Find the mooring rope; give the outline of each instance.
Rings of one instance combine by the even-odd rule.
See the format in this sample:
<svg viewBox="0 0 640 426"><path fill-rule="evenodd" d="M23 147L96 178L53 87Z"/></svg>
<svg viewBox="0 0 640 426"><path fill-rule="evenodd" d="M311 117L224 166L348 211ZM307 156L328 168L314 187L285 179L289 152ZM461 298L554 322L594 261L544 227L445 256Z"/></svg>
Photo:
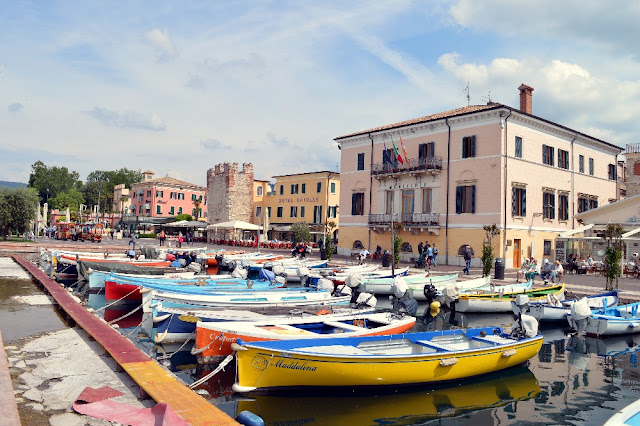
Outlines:
<svg viewBox="0 0 640 426"><path fill-rule="evenodd" d="M173 352L169 354L164 353L166 354L155 358L158 360L162 360L170 358L175 354L184 348L186 345L192 338L195 335L196 331L194 330L185 341L178 349Z"/></svg>
<svg viewBox="0 0 640 426"><path fill-rule="evenodd" d="M132 294L136 291L141 289L141 286L139 286L124 296L102 307L97 309L98 312L107 308L121 301L127 297ZM140 307L142 306L141 304Z"/></svg>
<svg viewBox="0 0 640 426"><path fill-rule="evenodd" d="M224 370L224 368L233 358L233 354L230 354L220 363L216 369L202 378L194 382L188 387L192 389L207 381L221 370Z"/></svg>
<svg viewBox="0 0 640 426"><path fill-rule="evenodd" d="M140 304L138 307L131 311L115 319L108 322L109 326L110 325L114 323L131 315L136 312L143 307Z"/></svg>

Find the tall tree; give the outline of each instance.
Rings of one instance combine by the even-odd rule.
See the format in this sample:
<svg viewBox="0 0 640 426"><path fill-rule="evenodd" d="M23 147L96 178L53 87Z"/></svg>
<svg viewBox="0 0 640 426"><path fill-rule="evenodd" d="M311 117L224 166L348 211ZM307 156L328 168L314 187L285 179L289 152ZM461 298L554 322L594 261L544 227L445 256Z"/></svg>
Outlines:
<svg viewBox="0 0 640 426"><path fill-rule="evenodd" d="M68 191L59 193L55 198L49 200L49 203L53 209L54 208L62 210L68 207L72 210L77 211L79 210L79 205L84 204L85 200L81 192L73 188Z"/></svg>
<svg viewBox="0 0 640 426"><path fill-rule="evenodd" d="M31 165L32 171L29 178L29 187L35 188L39 196L42 201L56 197L59 193L68 191L72 189L80 190L82 187L82 183L79 179L79 174L75 171L70 172L67 167L62 167L54 166L50 167L46 165L40 160Z"/></svg>
<svg viewBox="0 0 640 426"><path fill-rule="evenodd" d="M20 233L28 229L31 223L36 217L36 210L39 201L37 192L31 188L18 188L12 189L4 188L0 188L0 230L3 240L6 240L10 231L17 231Z"/></svg>
<svg viewBox="0 0 640 426"><path fill-rule="evenodd" d="M84 197L89 205L95 205L99 203L103 211L111 211L114 204L113 196L115 185L124 184L126 188L130 189L133 184L142 181L143 175L141 171L135 171L124 168L113 171L107 171L97 170L90 173L87 177L86 183L83 192Z"/></svg>

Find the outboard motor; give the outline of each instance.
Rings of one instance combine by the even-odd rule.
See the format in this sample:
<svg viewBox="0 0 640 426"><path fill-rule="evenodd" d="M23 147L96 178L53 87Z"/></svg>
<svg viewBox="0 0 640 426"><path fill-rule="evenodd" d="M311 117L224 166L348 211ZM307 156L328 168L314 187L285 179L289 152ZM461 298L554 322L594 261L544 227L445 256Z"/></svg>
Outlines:
<svg viewBox="0 0 640 426"><path fill-rule="evenodd" d="M585 297L581 299L576 301L571 305L571 314L569 318L569 322L572 327L580 334L584 334L584 332L588 318L590 318L592 313L587 301Z"/></svg>
<svg viewBox="0 0 640 426"><path fill-rule="evenodd" d="M403 276L397 276L394 278L393 293L390 297L393 306L392 310L395 314L402 315L408 315L415 316L418 309L418 304L416 300L412 298L408 290L408 286Z"/></svg>
<svg viewBox="0 0 640 426"><path fill-rule="evenodd" d="M376 304L377 304L377 300L374 295L374 294L364 292L359 294L356 301L356 308L362 309L363 308L368 307L375 308Z"/></svg>
<svg viewBox="0 0 640 426"><path fill-rule="evenodd" d="M308 268L303 266L304 267L298 267L296 271L298 276L300 279L301 286L306 287L308 286L308 282L307 284L309 274L309 270Z"/></svg>
<svg viewBox="0 0 640 426"><path fill-rule="evenodd" d="M317 285L318 292L319 291L326 291L333 292L332 295L335 295L333 282L327 279L319 279Z"/></svg>
<svg viewBox="0 0 640 426"><path fill-rule="evenodd" d="M345 284L341 284L341 285L336 286L333 292L332 291L332 296L336 297L345 296L352 296L353 292L352 289ZM330 280L325 279L321 279L317 282L320 283L320 281L328 281L333 287L333 285Z"/></svg>
<svg viewBox="0 0 640 426"><path fill-rule="evenodd" d="M436 300L437 295L437 291L434 285L432 284L426 284L423 289L423 293L426 299L428 305L432 305L430 304L435 300Z"/></svg>
<svg viewBox="0 0 640 426"><path fill-rule="evenodd" d="M529 298L527 295L518 295L512 303L513 310L517 317L512 326L511 337L518 339L533 337L538 334L538 322L532 315L527 315Z"/></svg>
<svg viewBox="0 0 640 426"><path fill-rule="evenodd" d="M237 278L246 279L248 274L248 272L247 270L240 267L236 267L238 268L234 269L231 275L233 278Z"/></svg>
<svg viewBox="0 0 640 426"><path fill-rule="evenodd" d="M350 303L356 303L358 297L360 293L358 286L362 283L363 277L361 273L356 272L347 276L345 280L345 284L352 289L352 297Z"/></svg>
<svg viewBox="0 0 640 426"><path fill-rule="evenodd" d="M274 266L273 264L270 270L275 274L275 276L283 277L286 281L285 270L285 269L283 265L279 264L275 264Z"/></svg>
<svg viewBox="0 0 640 426"><path fill-rule="evenodd" d="M278 284L279 287L286 287L286 280L285 278L281 276L277 276L276 278L275 276L274 282Z"/></svg>

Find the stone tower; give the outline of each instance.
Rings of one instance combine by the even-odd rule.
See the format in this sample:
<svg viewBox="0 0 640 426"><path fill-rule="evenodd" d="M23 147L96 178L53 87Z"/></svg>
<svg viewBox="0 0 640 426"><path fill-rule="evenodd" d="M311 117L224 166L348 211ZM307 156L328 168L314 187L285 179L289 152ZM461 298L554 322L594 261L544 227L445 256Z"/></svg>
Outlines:
<svg viewBox="0 0 640 426"><path fill-rule="evenodd" d="M208 214L208 223L212 224L229 221L238 220L247 222L251 222L253 207L253 199L252 195L254 175L252 163L243 163L243 168L241 172L238 169L238 163L222 163L207 171L208 204L207 208Z"/></svg>

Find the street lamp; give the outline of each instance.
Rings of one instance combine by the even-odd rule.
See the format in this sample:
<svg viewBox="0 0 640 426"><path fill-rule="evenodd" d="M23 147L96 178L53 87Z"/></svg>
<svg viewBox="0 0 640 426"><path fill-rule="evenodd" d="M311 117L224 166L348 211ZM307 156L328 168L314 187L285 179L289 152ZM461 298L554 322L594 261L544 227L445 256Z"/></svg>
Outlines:
<svg viewBox="0 0 640 426"><path fill-rule="evenodd" d="M46 200L46 201L48 205L49 190L49 188L46 188L47 195Z"/></svg>

